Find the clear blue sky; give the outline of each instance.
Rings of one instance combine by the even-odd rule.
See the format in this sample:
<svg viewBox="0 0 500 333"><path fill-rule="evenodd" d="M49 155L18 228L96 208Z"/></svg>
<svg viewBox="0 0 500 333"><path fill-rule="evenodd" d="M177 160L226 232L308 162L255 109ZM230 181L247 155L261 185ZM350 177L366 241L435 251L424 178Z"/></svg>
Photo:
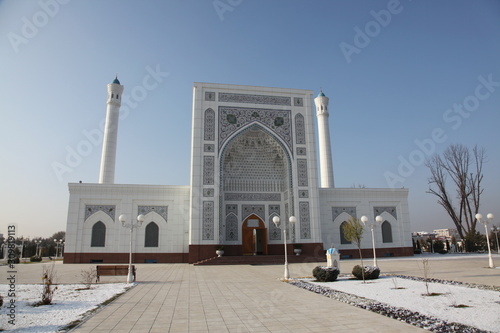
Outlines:
<svg viewBox="0 0 500 333"><path fill-rule="evenodd" d="M189 185L192 82L208 82L322 90L330 99L330 122L336 186L390 187L385 174L404 175L391 186L410 188L410 216L414 232L454 226L432 195L425 193L429 174L420 159L453 143L483 146L487 151L488 161L484 168L485 178L481 212L495 214L500 220L500 133L500 1L389 1L207 0L151 1L44 0L36 1L0 0L0 148L1 155L0 172L0 233L6 233L6 224L17 223L18 235L46 237L65 229L69 196L67 182L98 182L101 142L91 142L84 133L94 133L106 115L106 85L113 80L116 72L128 95L136 88L129 114L120 122L115 183ZM161 72L156 86L144 91L143 81L150 71ZM414 170L398 172L402 159L413 161ZM467 104L461 114L453 111L454 104ZM79 151L80 158L67 161L70 151ZM54 165L65 165L64 173L54 171ZM421 149L414 140L426 143Z"/></svg>

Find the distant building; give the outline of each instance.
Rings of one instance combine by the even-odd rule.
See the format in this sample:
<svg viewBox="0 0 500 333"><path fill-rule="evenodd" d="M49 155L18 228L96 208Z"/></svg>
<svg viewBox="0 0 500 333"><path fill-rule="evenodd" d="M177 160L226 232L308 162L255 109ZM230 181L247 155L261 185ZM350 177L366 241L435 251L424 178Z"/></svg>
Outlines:
<svg viewBox="0 0 500 333"><path fill-rule="evenodd" d="M456 239L460 239L457 229L453 229L447 228L449 229L439 229L433 230L433 233L437 235L438 236L447 237L445 238L449 239L452 237L454 237Z"/></svg>

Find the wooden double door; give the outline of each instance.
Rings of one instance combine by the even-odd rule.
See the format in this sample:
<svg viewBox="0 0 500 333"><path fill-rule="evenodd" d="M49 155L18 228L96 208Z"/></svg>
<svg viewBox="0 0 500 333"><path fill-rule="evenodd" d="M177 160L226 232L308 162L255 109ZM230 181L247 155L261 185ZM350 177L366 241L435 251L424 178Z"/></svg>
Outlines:
<svg viewBox="0 0 500 333"><path fill-rule="evenodd" d="M248 217L244 220L242 227L242 249L243 255L267 255L267 229L264 222L261 218L254 214L253 214Z"/></svg>

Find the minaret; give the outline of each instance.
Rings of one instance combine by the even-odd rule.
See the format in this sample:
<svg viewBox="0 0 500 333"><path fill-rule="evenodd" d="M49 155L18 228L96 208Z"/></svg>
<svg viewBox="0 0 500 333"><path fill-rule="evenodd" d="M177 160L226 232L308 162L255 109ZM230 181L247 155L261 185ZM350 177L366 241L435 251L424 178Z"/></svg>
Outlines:
<svg viewBox="0 0 500 333"><path fill-rule="evenodd" d="M99 181L100 184L114 184L117 139L119 115L119 111L121 104L122 93L124 88L120 83L116 76L112 83L107 85L108 94L107 105L106 119L104 133L102 154L101 161Z"/></svg>
<svg viewBox="0 0 500 333"><path fill-rule="evenodd" d="M331 147L329 125L329 117L328 108L329 98L325 96L322 90L314 100L316 107L316 111L318 123L319 150L320 168L320 180L322 188L334 188L333 165Z"/></svg>

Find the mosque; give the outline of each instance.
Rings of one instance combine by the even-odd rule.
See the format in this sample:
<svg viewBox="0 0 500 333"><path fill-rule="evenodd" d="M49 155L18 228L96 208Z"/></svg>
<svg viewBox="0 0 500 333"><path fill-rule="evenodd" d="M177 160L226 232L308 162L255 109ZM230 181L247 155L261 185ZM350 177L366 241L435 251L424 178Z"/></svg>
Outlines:
<svg viewBox="0 0 500 333"><path fill-rule="evenodd" d="M323 255L332 244L344 255L357 256L357 247L345 239L341 225L351 217L367 216L369 221L382 220L374 228L377 256L394 256L413 255L408 207L408 189L352 188L335 188L329 122L329 99L322 91L313 99L313 91L307 90L206 83L193 83L190 186L114 184L119 113L124 87L117 78L108 85L107 109L99 181L95 183L69 183L70 191L64 263L127 263L131 246L135 263L193 263L215 256L216 247L224 246L225 256L284 254L284 236L288 244L287 253L300 243L303 255ZM366 227L361 247L369 258L372 250L371 229ZM127 228L121 224L126 215L126 222L135 226Z"/></svg>

